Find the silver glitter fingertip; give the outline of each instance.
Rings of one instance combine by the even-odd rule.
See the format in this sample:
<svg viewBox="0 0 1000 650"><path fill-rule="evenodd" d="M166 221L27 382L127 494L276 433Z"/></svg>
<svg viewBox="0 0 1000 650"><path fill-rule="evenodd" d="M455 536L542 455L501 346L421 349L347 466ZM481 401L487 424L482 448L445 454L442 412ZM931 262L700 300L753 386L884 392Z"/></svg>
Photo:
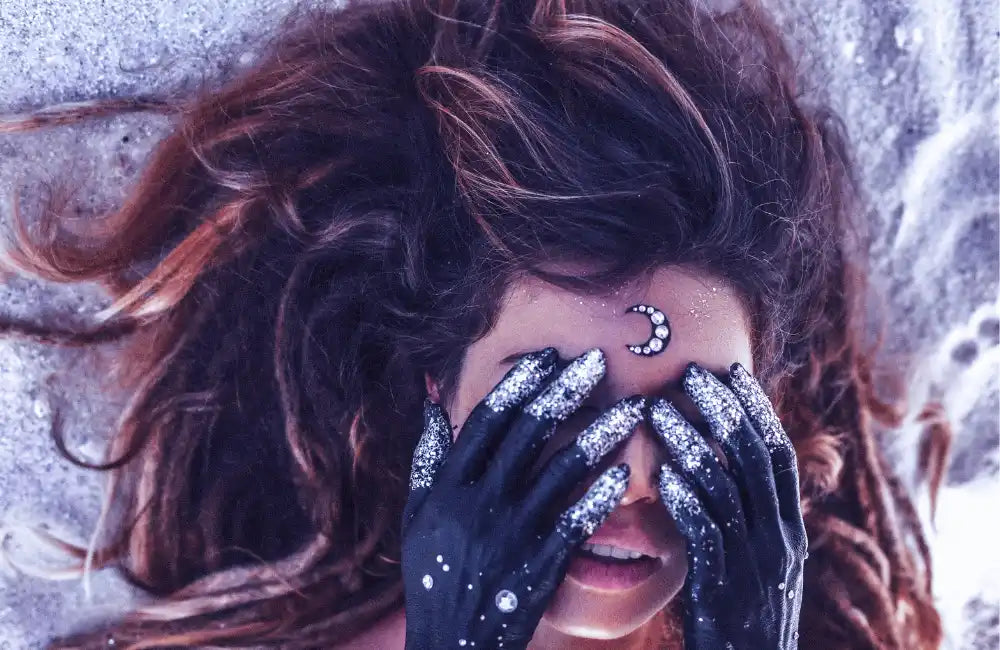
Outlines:
<svg viewBox="0 0 1000 650"><path fill-rule="evenodd" d="M739 402L731 390L713 375L692 362L686 368L683 379L684 389L703 415L714 437L720 442L727 443L741 424L743 412Z"/></svg>
<svg viewBox="0 0 1000 650"><path fill-rule="evenodd" d="M669 465L665 463L660 467L659 490L661 499L675 519L681 516L688 517L701 511L700 501L690 487L671 469Z"/></svg>
<svg viewBox="0 0 1000 650"><path fill-rule="evenodd" d="M452 440L451 429L446 418L442 407L428 399L424 401L424 430L414 451L411 470L410 485L411 490L419 488L431 487L438 469L443 462L450 449Z"/></svg>
<svg viewBox="0 0 1000 650"><path fill-rule="evenodd" d="M785 447L791 447L792 443L783 428L770 400L757 380L740 364L736 362L730 368L730 382L733 390L754 424L760 432L766 447L771 451Z"/></svg>
<svg viewBox="0 0 1000 650"><path fill-rule="evenodd" d="M702 470L713 455L712 450L692 424L667 400L657 398L649 408L649 415L654 428L660 436L672 457L673 461L685 470L694 471Z"/></svg>
<svg viewBox="0 0 1000 650"><path fill-rule="evenodd" d="M588 466L592 467L629 435L643 418L647 399L641 395L634 395L620 401L602 414L578 436L576 443L583 451Z"/></svg>
<svg viewBox="0 0 1000 650"><path fill-rule="evenodd" d="M484 401L489 408L496 412L504 411L519 403L538 389L554 370L558 356L555 348L550 347L543 350L529 353L521 357L496 386L487 396Z"/></svg>
<svg viewBox="0 0 1000 650"><path fill-rule="evenodd" d="M606 357L600 348L591 348L571 362L552 383L525 408L526 412L540 419L545 418L557 421L565 420L576 410L606 373Z"/></svg>
<svg viewBox="0 0 1000 650"><path fill-rule="evenodd" d="M558 532L568 540L574 541L591 536L604 522L623 497L628 487L630 472L629 466L623 463L607 469L594 483L582 498L561 515L557 527Z"/></svg>

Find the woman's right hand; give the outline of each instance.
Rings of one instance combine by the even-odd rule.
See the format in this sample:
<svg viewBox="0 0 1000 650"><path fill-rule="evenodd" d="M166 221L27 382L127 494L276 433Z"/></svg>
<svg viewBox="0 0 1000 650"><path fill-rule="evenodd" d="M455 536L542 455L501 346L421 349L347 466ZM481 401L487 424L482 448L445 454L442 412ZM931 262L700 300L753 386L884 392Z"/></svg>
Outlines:
<svg viewBox="0 0 1000 650"><path fill-rule="evenodd" d="M594 347L570 363L554 380L548 381L556 366L556 350L550 348L524 356L471 412L453 446L450 422L440 405L425 402L424 431L414 453L409 497L403 513L402 567L406 616L406 648L410 650L453 647L525 649L556 588L564 577L572 551L591 535L620 501L628 485L629 469L624 463L606 470L583 497L552 522L551 512L608 452L624 440L644 417L645 397L633 396L619 401L544 465L537 479L529 480L528 470L559 422L569 417L605 375L605 355Z"/></svg>

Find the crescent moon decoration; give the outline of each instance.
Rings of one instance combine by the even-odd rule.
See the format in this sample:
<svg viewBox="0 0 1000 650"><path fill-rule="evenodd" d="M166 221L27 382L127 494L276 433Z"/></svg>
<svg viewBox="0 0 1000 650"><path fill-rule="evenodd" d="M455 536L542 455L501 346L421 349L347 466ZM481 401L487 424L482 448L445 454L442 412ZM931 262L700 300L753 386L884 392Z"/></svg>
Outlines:
<svg viewBox="0 0 1000 650"><path fill-rule="evenodd" d="M668 322L663 312L651 306L639 304L629 307L626 311L642 313L648 316L652 325L652 333L650 339L641 345L627 344L628 349L635 354L643 356L651 356L661 353L671 338L671 330Z"/></svg>

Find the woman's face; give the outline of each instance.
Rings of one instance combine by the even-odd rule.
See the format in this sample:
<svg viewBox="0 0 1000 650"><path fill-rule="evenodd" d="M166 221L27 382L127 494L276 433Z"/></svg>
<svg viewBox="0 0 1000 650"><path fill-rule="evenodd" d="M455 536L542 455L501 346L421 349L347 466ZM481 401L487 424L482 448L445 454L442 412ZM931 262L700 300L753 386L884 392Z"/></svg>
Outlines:
<svg viewBox="0 0 1000 650"><path fill-rule="evenodd" d="M747 315L732 291L714 279L672 267L659 269L646 284L637 282L602 298L582 297L531 278L510 287L494 330L467 349L453 401L445 405L457 435L470 412L524 353L553 345L565 362L594 346L603 349L607 360L607 374L580 409L557 429L534 465L533 472L558 449L569 442L602 412L620 399L636 393L669 399L700 430L705 431L703 419L679 386L685 365L692 360L711 372L727 377L729 365L737 361L753 372ZM622 446L609 456L565 499L566 508L580 496L603 469L623 461L631 466L630 484L621 503L588 541L641 552L656 559L631 572L574 554L567 577L560 585L541 623L567 635L591 638L619 638L633 632L660 611L681 590L687 571L684 542L657 494L657 469L666 459L665 450L647 421L641 422ZM648 357L634 355L626 345L643 343L652 335L649 317L625 309L638 303L655 306L667 316L672 336L661 354ZM427 386L433 400L438 400L436 384L428 377Z"/></svg>

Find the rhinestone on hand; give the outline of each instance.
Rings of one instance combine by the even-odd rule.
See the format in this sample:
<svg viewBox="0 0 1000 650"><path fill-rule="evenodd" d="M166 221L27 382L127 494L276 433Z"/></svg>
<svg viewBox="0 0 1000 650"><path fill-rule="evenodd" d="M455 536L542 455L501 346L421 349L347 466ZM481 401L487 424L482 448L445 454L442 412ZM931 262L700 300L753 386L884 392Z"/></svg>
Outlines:
<svg viewBox="0 0 1000 650"><path fill-rule="evenodd" d="M518 600L515 594L511 590L503 589L496 593L495 601L497 608L504 613L510 613L514 611L518 604Z"/></svg>

